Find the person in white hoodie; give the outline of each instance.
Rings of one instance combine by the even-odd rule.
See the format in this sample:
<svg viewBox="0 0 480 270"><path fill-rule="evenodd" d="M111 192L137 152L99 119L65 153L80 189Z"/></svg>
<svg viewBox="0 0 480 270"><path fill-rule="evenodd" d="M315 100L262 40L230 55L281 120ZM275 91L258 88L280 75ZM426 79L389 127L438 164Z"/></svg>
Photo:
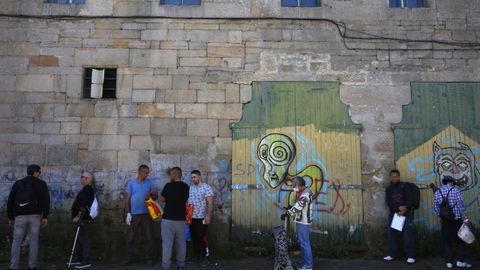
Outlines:
<svg viewBox="0 0 480 270"><path fill-rule="evenodd" d="M312 191L308 188L306 186L305 180L301 177L295 177L293 181L294 185L294 191L296 191L296 198L294 206L289 209L286 214L282 214L282 219L286 219L286 215L292 216L296 226L297 235L300 246L300 265L299 270L309 270L313 269L313 259L309 236L310 237L312 218L312 206L313 196Z"/></svg>

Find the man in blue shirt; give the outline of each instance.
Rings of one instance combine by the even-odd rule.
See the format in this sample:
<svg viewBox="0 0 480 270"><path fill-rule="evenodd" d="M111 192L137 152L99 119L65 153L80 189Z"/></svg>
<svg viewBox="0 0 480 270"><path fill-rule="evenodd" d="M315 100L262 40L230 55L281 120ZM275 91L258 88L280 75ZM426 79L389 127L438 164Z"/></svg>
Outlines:
<svg viewBox="0 0 480 270"><path fill-rule="evenodd" d="M156 201L158 194L151 180L147 178L149 171L149 167L145 165L141 165L138 170L138 174L136 178L130 180L127 186L125 200L125 212L127 213L126 222L129 226L126 239L126 256L123 264L126 265L131 263L133 252L133 243L138 231L143 231L145 234L147 242L146 251L146 259L148 265L153 265L153 247L154 243L153 232L153 224L144 200L152 198Z"/></svg>
<svg viewBox="0 0 480 270"><path fill-rule="evenodd" d="M466 210L463 199L459 190L454 187L455 183L455 179L450 176L445 176L442 180L443 186L434 193L434 213L441 218L441 234L443 239L445 252L446 267L450 269L453 268L452 244L455 243L457 246L457 259L456 266L459 268L470 268L473 266L466 262L464 254L465 243L456 235L462 225L463 222L469 222L465 214ZM441 203L445 200L444 206ZM449 207L446 204L448 203Z"/></svg>

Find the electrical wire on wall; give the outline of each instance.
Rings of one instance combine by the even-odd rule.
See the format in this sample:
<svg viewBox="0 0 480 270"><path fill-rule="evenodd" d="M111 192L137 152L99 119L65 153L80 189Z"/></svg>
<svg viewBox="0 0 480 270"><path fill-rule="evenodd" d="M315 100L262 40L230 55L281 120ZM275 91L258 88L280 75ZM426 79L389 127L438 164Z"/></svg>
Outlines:
<svg viewBox="0 0 480 270"><path fill-rule="evenodd" d="M299 18L277 17L196 17L152 16L91 16L57 15L28 15L6 14L0 14L0 17L27 19L65 20L81 20L104 19L168 19L191 20L236 20L241 21L249 20L262 21L266 20L295 21L324 22L334 25L339 35L342 39L342 42L346 49L357 51L473 51L480 50L480 42L465 42L447 41L435 39L416 39L400 38L384 36L350 28L343 22L330 19L320 18ZM419 44L431 44L432 48L367 48L355 47L351 45L350 41L362 41L371 43L380 42L412 43ZM445 46L441 48L434 48L433 44Z"/></svg>

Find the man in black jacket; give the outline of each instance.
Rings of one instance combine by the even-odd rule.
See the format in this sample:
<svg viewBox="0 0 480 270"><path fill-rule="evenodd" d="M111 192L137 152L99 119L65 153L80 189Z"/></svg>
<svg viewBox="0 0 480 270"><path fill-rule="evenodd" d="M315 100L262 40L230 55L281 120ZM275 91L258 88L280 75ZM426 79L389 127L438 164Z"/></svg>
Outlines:
<svg viewBox="0 0 480 270"><path fill-rule="evenodd" d="M21 244L25 236L28 235L29 245L29 259L28 261L29 269L36 269L37 265L38 243L40 226L45 227L48 222L47 218L50 210L50 198L48 188L45 182L39 179L41 172L40 166L36 165L29 165L27 169L27 177L15 182L10 192L7 204L7 213L9 220L9 225L14 228L13 239L11 253L11 258L10 269L19 269Z"/></svg>
<svg viewBox="0 0 480 270"><path fill-rule="evenodd" d="M391 184L386 190L386 200L390 211L388 227L388 237L389 255L383 258L386 261L393 261L397 253L397 237L399 232L403 235L405 252L407 256L407 263L411 264L415 263L415 259L416 255L414 241L412 234L412 192L406 185L406 184L400 181L400 172L397 170L390 170L389 177ZM402 231L400 232L390 227L395 213L401 216L405 216L405 222Z"/></svg>

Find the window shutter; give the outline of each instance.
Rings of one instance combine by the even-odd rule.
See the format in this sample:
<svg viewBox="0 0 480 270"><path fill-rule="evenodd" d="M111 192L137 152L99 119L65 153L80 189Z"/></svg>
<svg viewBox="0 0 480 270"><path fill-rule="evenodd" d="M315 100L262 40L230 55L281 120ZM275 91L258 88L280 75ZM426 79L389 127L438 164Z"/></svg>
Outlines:
<svg viewBox="0 0 480 270"><path fill-rule="evenodd" d="M103 86L105 74L105 70L103 69L92 69L91 88L90 98L102 98L103 96Z"/></svg>
<svg viewBox="0 0 480 270"><path fill-rule="evenodd" d="M402 0L389 0L390 6L390 8L400 8L401 6L401 4Z"/></svg>
<svg viewBox="0 0 480 270"><path fill-rule="evenodd" d="M201 0L184 0L183 3L185 5L201 5Z"/></svg>
<svg viewBox="0 0 480 270"><path fill-rule="evenodd" d="M282 0L282 6L289 7L297 7L298 5L298 1L296 0Z"/></svg>
<svg viewBox="0 0 480 270"><path fill-rule="evenodd" d="M316 0L302 0L301 2L301 6L306 7L315 7L320 6L320 1Z"/></svg>
<svg viewBox="0 0 480 270"><path fill-rule="evenodd" d="M411 8L418 8L425 7L424 0L408 0L408 7Z"/></svg>

